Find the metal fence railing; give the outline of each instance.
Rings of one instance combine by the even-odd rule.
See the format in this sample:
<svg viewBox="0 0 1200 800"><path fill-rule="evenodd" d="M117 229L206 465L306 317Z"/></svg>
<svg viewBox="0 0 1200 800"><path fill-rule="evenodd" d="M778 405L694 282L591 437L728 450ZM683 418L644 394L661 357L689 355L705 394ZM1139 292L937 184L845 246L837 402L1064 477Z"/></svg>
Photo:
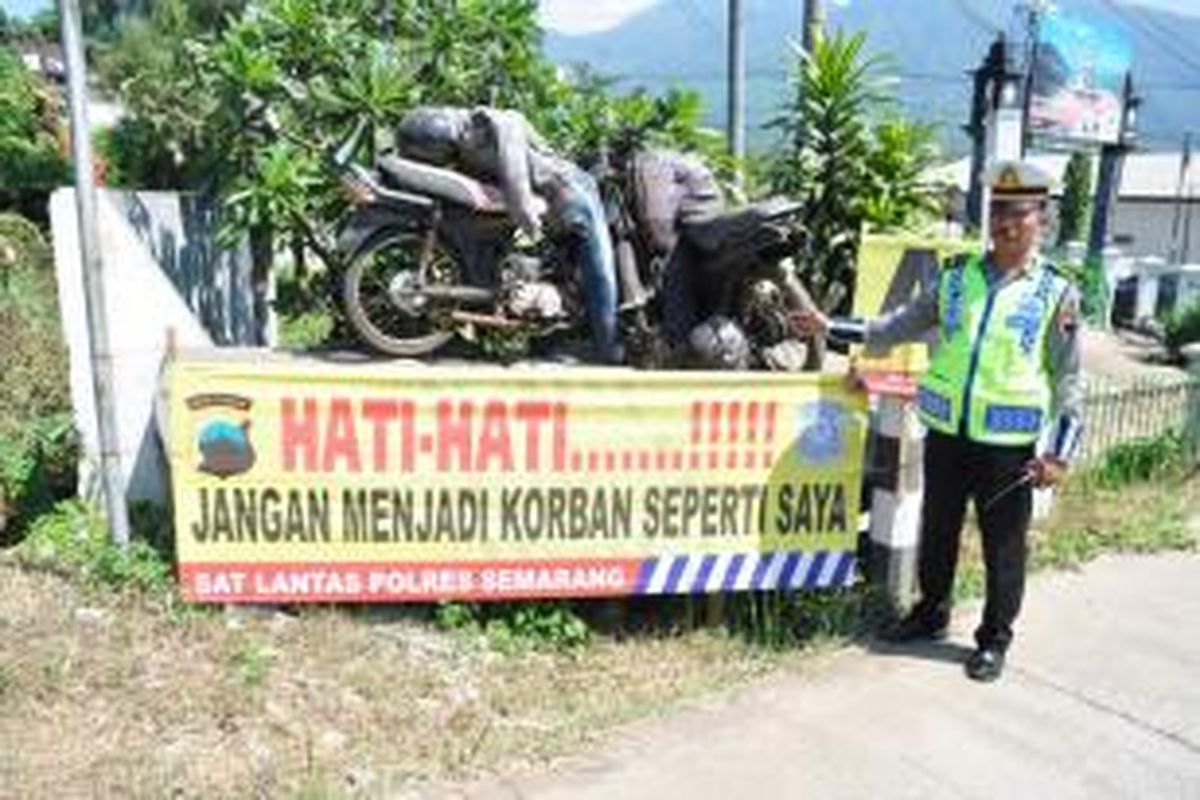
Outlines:
<svg viewBox="0 0 1200 800"><path fill-rule="evenodd" d="M1158 436L1173 430L1188 437L1196 448L1195 437L1200 436L1200 374L1188 377L1144 380L1125 387L1093 382L1088 386L1083 403L1085 430L1080 451L1080 461L1094 461L1114 446L1132 440Z"/></svg>

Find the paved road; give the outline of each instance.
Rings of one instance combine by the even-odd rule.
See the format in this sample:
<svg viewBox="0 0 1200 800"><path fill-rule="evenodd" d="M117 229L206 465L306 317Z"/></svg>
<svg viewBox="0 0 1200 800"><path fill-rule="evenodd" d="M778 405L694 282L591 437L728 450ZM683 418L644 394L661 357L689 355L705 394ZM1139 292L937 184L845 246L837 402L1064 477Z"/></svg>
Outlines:
<svg viewBox="0 0 1200 800"><path fill-rule="evenodd" d="M857 798L1080 798L1200 798L1200 556L1169 556L1105 558L1082 571L1041 576L1033 580L1006 674L997 684L981 685L965 679L961 668L974 622L973 607L957 617L951 642L902 648L851 648L703 706L627 729L599 751L570 760L549 773L511 777L470 787L464 795L475 798L585 799L792 797Z"/></svg>

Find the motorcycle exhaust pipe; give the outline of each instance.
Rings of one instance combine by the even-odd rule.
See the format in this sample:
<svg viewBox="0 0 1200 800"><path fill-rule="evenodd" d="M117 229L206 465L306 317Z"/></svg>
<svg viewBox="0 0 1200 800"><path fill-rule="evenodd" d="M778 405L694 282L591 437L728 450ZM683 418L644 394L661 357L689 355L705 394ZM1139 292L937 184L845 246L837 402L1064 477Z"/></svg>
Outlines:
<svg viewBox="0 0 1200 800"><path fill-rule="evenodd" d="M453 310L449 316L454 322L462 324L470 324L507 330L515 330L528 327L524 321L496 315L484 314L459 310Z"/></svg>
<svg viewBox="0 0 1200 800"><path fill-rule="evenodd" d="M486 288L457 285L446 286L430 285L418 289L404 290L395 293L395 297L402 299L413 298L419 298L454 302L477 305L482 305L493 303L497 296L495 292Z"/></svg>

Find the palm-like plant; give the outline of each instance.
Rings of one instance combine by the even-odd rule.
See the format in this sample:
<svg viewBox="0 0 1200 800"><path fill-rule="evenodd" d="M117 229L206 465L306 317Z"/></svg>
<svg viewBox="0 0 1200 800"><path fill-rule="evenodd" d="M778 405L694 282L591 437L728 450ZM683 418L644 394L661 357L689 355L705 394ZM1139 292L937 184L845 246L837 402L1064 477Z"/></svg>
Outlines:
<svg viewBox="0 0 1200 800"><path fill-rule="evenodd" d="M773 189L805 200L809 238L803 276L817 303L830 311L848 300L853 281L855 255L871 175L869 161L872 151L870 118L888 99L875 74L882 60L864 55L865 35L839 32L818 42L810 54L797 46L792 98L771 126L783 132L784 143L771 170Z"/></svg>

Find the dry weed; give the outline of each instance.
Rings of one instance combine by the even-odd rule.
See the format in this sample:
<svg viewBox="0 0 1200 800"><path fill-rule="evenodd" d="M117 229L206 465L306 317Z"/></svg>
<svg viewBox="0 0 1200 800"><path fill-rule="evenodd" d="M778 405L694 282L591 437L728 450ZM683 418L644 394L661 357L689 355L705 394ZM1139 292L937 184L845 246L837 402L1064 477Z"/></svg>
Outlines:
<svg viewBox="0 0 1200 800"><path fill-rule="evenodd" d="M616 723L657 712L686 696L735 684L763 671L768 662L727 638L711 634L598 642L580 651L497 655L479 638L443 633L412 621L377 622L348 611L311 609L296 617L279 614L246 618L213 613L173 620L157 608L132 598L88 593L59 577L0 566L0 738L0 797L161 797L200 798L390 796L427 782L462 779L490 767L536 762L569 751Z"/></svg>

